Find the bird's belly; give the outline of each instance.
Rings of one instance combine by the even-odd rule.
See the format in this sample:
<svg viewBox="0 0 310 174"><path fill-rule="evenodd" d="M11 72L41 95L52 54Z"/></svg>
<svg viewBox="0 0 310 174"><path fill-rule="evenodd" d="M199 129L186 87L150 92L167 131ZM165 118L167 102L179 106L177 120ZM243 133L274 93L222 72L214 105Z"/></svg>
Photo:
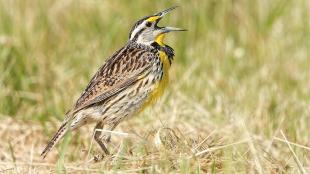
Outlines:
<svg viewBox="0 0 310 174"><path fill-rule="evenodd" d="M141 109L146 102L150 93L151 89L149 88L139 91L139 92L133 89L131 90L133 91L129 91L122 93L110 102L109 102L102 107L101 111L103 116L103 120L106 122L118 122L135 114Z"/></svg>
<svg viewBox="0 0 310 174"><path fill-rule="evenodd" d="M163 89L166 85L164 81L163 80L165 79L163 79L159 81L154 83L155 84L150 84L144 87L144 89L140 89L140 91L133 90L130 92L126 92L126 94L122 94L117 97L113 100L102 107L103 119L107 122L119 122L122 120L130 117L137 114L142 111L148 106L152 104L162 95L163 91ZM140 82L143 83L145 82Z"/></svg>

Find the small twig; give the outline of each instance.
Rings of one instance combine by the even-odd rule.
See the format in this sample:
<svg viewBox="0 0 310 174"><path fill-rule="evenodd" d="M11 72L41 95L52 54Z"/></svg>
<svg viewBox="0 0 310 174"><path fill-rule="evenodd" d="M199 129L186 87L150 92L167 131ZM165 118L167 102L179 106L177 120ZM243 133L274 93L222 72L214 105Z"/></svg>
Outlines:
<svg viewBox="0 0 310 174"><path fill-rule="evenodd" d="M97 169L85 168L81 167L77 167L69 165L68 166L67 164L66 169L82 171L93 172L99 172L110 173L109 171L105 171ZM16 162L17 165L22 165L29 166L27 165L37 166L54 167L55 167L55 164L49 163L35 163L35 162L31 164L22 162ZM117 172L115 173L131 173L138 172L144 170L151 169L151 167L146 167L144 168L130 169ZM4 165L8 165L13 163L1 162L0 163L0 164ZM1 171L0 172L10 170L14 170L14 168L9 168ZM113 173L115 172L110 172Z"/></svg>
<svg viewBox="0 0 310 174"><path fill-rule="evenodd" d="M117 131L113 131L101 129L95 129L96 133L97 131L101 132L105 132L117 135L119 135L127 137L129 136L129 133L126 133Z"/></svg>
<svg viewBox="0 0 310 174"><path fill-rule="evenodd" d="M30 154L30 163L28 172L29 174L33 173L32 170L33 157L34 151L34 144L32 144Z"/></svg>
<svg viewBox="0 0 310 174"><path fill-rule="evenodd" d="M87 157L86 159L89 160L87 162L93 161L91 160L93 159L89 159L90 152L93 145L94 138L96 131L97 130L95 130L91 139L91 141L90 146L88 150Z"/></svg>
<svg viewBox="0 0 310 174"><path fill-rule="evenodd" d="M226 148L231 146L245 143L251 140L249 139L244 139L246 140L241 140L241 141L229 144L216 147L209 148L205 150L199 152L194 155L197 156L198 156L208 152L210 152L221 149Z"/></svg>
<svg viewBox="0 0 310 174"><path fill-rule="evenodd" d="M193 152L197 150L197 149L203 145L203 143L205 143L208 139L209 138L215 133L215 130L213 131L203 140L195 147L192 149Z"/></svg>
<svg viewBox="0 0 310 174"><path fill-rule="evenodd" d="M303 167L295 152L293 150L290 144L287 139L282 130L280 130L280 132L289 148L293 155L294 159L297 164L299 169L302 174L306 174L306 172Z"/></svg>
<svg viewBox="0 0 310 174"><path fill-rule="evenodd" d="M121 153L123 146L123 140L122 140L117 152L114 156L116 158L113 158L113 160L112 164L115 164Z"/></svg>
<svg viewBox="0 0 310 174"><path fill-rule="evenodd" d="M252 140L248 142L250 152L251 152L253 156L254 162L256 166L257 173L262 174L263 174L263 170L264 171L262 167L261 162L259 157L258 152ZM250 133L248 129L245 124L243 119L241 119L241 124L245 132L245 133L248 138L252 139L253 136Z"/></svg>
<svg viewBox="0 0 310 174"><path fill-rule="evenodd" d="M14 168L6 168L8 169L0 170L0 173L3 173L10 170L14 170Z"/></svg>
<svg viewBox="0 0 310 174"><path fill-rule="evenodd" d="M288 141L286 141L280 138L276 137L274 137L274 139L279 141L282 142L286 143L289 142L288 143L297 147L299 147L306 150L310 151L310 147L309 147L295 143Z"/></svg>
<svg viewBox="0 0 310 174"><path fill-rule="evenodd" d="M26 166L30 165L35 166L40 166L53 167L56 165L52 163L46 163L34 162L30 164L31 163L21 162L16 162L16 165L28 165ZM0 160L0 165L8 165L12 164L11 165L15 163L11 162L1 162Z"/></svg>

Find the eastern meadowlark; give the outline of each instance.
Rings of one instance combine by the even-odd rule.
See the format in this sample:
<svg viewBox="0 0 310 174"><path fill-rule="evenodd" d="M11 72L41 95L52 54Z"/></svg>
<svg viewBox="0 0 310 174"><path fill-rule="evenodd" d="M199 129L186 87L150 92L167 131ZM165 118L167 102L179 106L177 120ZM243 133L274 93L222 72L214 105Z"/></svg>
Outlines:
<svg viewBox="0 0 310 174"><path fill-rule="evenodd" d="M106 155L110 153L105 145L110 141L110 134L95 130L100 129L113 130L119 123L143 110L147 106L154 102L163 93L168 81L168 72L174 56L174 50L169 46L164 44L163 41L166 34L173 31L184 31L184 29L169 27L160 27L156 24L169 12L177 7L175 6L157 13L153 15L147 16L137 21L130 31L129 40L122 48L117 51L101 66L77 101L72 109L68 112L61 126L40 155L45 158L47 154L64 135L70 130L74 130L85 124L92 123L97 123L95 127L94 138Z"/></svg>

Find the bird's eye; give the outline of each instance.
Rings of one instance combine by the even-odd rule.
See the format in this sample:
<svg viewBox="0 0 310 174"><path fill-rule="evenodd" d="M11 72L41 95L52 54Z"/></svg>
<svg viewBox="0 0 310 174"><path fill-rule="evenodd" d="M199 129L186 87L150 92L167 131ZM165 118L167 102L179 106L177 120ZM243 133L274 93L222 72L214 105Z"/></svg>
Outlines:
<svg viewBox="0 0 310 174"><path fill-rule="evenodd" d="M145 25L148 27L151 27L152 23L151 22L147 22Z"/></svg>

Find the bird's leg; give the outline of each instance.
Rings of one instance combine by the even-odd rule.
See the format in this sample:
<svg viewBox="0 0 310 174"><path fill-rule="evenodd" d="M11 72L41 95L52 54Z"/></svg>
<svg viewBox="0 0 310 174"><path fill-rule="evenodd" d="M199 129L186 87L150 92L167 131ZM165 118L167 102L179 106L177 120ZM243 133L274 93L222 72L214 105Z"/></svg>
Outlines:
<svg viewBox="0 0 310 174"><path fill-rule="evenodd" d="M110 154L106 146L110 141L111 139L111 132L103 132L102 127L103 129L103 123L101 122L97 124L94 131L95 131L95 133L94 137L96 141L99 145L103 151L104 153L105 154L100 156L102 159L104 155L108 155L110 155ZM113 131L118 124L120 122L116 122L108 124L107 123L107 128L105 130L109 131ZM99 161L100 159L97 157L95 157L95 161Z"/></svg>
<svg viewBox="0 0 310 174"><path fill-rule="evenodd" d="M94 161L97 162L101 161L104 157L105 155L109 155L110 154L107 148L106 147L105 143L106 143L104 139L101 138L101 134L103 134L102 130L103 126L103 123L101 122L99 122L94 129L94 138L101 148L103 150L104 154L101 153L94 156Z"/></svg>
<svg viewBox="0 0 310 174"><path fill-rule="evenodd" d="M104 134L104 132L102 132L103 124L102 122L101 122L97 124L94 130L95 132L94 138L101 148L106 155L109 155L110 154L108 150L105 145L107 143L103 137L102 139L102 134Z"/></svg>
<svg viewBox="0 0 310 174"><path fill-rule="evenodd" d="M108 143L111 141L111 132L103 132L102 137L102 139L106 140L104 141ZM107 128L106 130L109 131L113 131L118 124L118 122L116 123L110 124Z"/></svg>

